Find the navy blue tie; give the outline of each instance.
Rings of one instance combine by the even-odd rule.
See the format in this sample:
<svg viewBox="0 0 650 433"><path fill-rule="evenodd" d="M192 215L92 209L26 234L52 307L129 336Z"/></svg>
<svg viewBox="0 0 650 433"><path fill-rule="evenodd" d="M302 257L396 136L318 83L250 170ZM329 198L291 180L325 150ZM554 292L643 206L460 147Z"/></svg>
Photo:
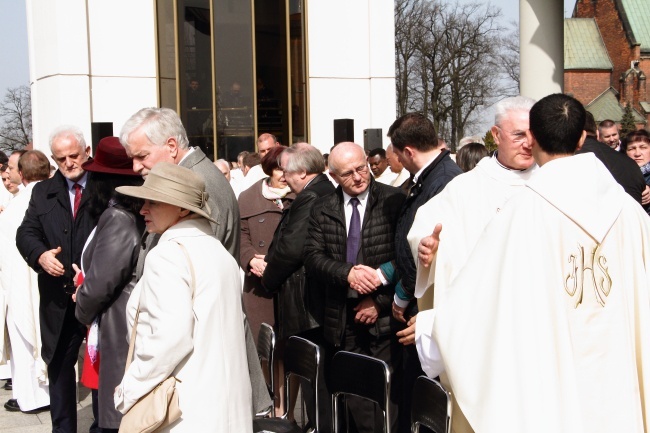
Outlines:
<svg viewBox="0 0 650 433"><path fill-rule="evenodd" d="M360 215L357 207L360 203L357 197L353 197L349 202L352 207L352 212L349 227L347 241L347 250L346 261L349 263L356 264L360 242L361 226Z"/></svg>

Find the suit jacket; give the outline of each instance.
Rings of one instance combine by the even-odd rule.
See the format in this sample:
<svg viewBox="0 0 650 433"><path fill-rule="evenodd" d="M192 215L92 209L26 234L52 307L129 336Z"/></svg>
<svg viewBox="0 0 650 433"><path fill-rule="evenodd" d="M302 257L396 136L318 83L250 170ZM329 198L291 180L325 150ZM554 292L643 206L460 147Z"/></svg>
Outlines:
<svg viewBox="0 0 650 433"><path fill-rule="evenodd" d="M349 285L347 278L353 264L346 262L347 232L342 191L340 185L334 194L327 195L315 205L312 211L306 244L304 250L305 266L311 281L325 293L324 334L326 340L336 346L341 344L347 318L346 313L347 296ZM368 199L362 226L359 258L357 262L374 268L395 258L395 229L399 213L405 198L401 190L370 179ZM374 325L368 325L376 336L391 335L396 323L392 323L391 307L394 294L394 285L387 285L379 288L370 295L379 307L379 318Z"/></svg>
<svg viewBox="0 0 650 433"><path fill-rule="evenodd" d="M64 321L66 310L74 307L71 296L64 291L64 284L71 283L74 275L71 263L80 264L82 250L88 236L96 224L96 220L90 216L87 210L88 194L83 194L75 219L73 219L67 183L65 178L58 170L52 178L38 183L34 187L27 211L21 225L17 230L16 241L18 249L31 268L39 274L40 305L39 309L42 338L42 356L47 364L51 361L59 339ZM61 246L62 251L56 256L67 272L63 277L54 277L45 272L37 261L44 252ZM89 173L88 182L93 182ZM83 331L83 325L78 325Z"/></svg>
<svg viewBox="0 0 650 433"><path fill-rule="evenodd" d="M592 152L606 167L615 179L625 190L628 194L638 202L641 203L641 196L645 188L645 182L637 164L630 158L626 155L611 148L605 144L598 141L595 138L588 136L585 141L582 147L576 154Z"/></svg>
<svg viewBox="0 0 650 433"><path fill-rule="evenodd" d="M443 150L419 176L416 183L412 187L401 211L396 230L396 265L402 282L397 288L397 294L402 299L412 300L415 287L417 268L407 240L407 236L419 208L444 189L447 184L455 177L463 172L450 157L448 150Z"/></svg>
<svg viewBox="0 0 650 433"><path fill-rule="evenodd" d="M117 205L106 209L100 217L92 239L88 243L83 254L82 261L85 276L84 283L77 292L75 314L78 320L86 325L90 325L96 317L100 317L99 337L101 357L99 376L99 399L104 402L112 402L113 392L123 377L128 350L128 335L126 319L126 308L128 300L135 285L135 269L140 248L140 240L145 227L143 219ZM122 416L111 404L99 404L100 427L118 430Z"/></svg>
<svg viewBox="0 0 650 433"><path fill-rule="evenodd" d="M195 148L179 165L190 169L201 176L206 185L206 190L209 194L208 201L211 217L216 220L217 224L211 223L215 235L222 243L226 249L239 262L240 234L239 209L236 197L231 186L219 169L208 159L201 149Z"/></svg>

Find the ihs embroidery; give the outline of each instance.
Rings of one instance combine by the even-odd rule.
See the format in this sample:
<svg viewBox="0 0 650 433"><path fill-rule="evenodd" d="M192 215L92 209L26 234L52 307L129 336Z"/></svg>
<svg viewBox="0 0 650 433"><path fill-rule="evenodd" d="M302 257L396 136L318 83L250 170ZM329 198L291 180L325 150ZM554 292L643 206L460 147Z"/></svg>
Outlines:
<svg viewBox="0 0 650 433"><path fill-rule="evenodd" d="M597 253L599 245L595 246L590 255L586 256L584 246L578 245L578 253L569 255L568 261L572 265L572 269L565 279L565 289L569 296L576 297L575 309L582 303L585 286L590 284L593 289L599 304L604 307L606 298L609 294L612 286L612 281L609 275L607 265L607 259L602 255ZM584 278L587 271L592 278Z"/></svg>

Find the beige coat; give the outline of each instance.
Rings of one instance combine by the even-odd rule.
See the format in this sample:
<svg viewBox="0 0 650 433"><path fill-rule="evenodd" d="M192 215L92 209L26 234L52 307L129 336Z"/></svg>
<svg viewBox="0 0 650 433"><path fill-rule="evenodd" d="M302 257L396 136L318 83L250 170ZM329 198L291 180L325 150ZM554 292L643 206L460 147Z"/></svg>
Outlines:
<svg viewBox="0 0 650 433"><path fill-rule="evenodd" d="M248 432L252 431L251 388L247 364L240 290L241 286L238 267L233 258L213 235L210 225L206 219L194 219L178 223L163 233L157 246L147 256L143 276L136 286L127 306L127 319L131 328L139 300L140 312L133 360L115 394L116 408L124 413L140 398L171 374L178 378L179 403L183 413L182 418L165 431L176 432L190 432L203 431L207 428L212 432ZM183 244L190 255L196 278L196 291L193 302L189 262L177 242Z"/></svg>

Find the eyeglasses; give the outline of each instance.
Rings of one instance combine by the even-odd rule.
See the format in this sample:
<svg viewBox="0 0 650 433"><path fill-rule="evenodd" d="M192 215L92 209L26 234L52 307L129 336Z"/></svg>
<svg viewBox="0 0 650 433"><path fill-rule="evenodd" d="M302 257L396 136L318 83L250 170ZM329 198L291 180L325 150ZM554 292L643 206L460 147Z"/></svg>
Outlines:
<svg viewBox="0 0 650 433"><path fill-rule="evenodd" d="M526 133L525 131L508 131L498 126L497 127L497 128L504 132L508 134L510 138L513 143L521 144L527 140Z"/></svg>
<svg viewBox="0 0 650 433"><path fill-rule="evenodd" d="M368 167L367 165L363 165L356 168L357 169L351 170L337 175L342 179L347 179L353 176L355 172L361 176L366 174L368 171Z"/></svg>

